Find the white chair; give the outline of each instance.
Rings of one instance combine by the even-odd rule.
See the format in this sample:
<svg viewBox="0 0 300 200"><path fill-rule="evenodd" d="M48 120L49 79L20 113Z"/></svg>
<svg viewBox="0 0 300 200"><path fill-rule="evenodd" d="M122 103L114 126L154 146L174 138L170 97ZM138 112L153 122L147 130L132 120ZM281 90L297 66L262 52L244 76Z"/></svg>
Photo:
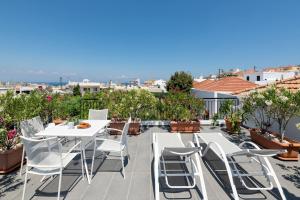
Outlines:
<svg viewBox="0 0 300 200"><path fill-rule="evenodd" d="M281 153L286 152L285 150L269 149L261 149L255 144L251 142L243 142L238 146L228 140L220 133L194 133L194 140L199 148L201 144L205 144L206 147L203 152L199 152L203 158L207 154L208 150L212 150L213 153L223 162L225 166L225 170L218 169L218 171L226 171L228 175L229 180L233 195L235 200L239 199L237 190L234 181L234 177L237 177L246 189L255 191L260 190L273 190L273 184L271 178L275 181L281 197L283 200L287 200L277 177L274 170L267 157L274 156ZM252 179L261 176L265 177L268 183L268 187L265 187L260 184L258 184L254 181ZM251 172L248 172L241 168L241 164L251 165ZM253 149L247 149L250 145ZM251 186L249 183L250 180ZM247 146L247 148L243 147Z"/></svg>
<svg viewBox="0 0 300 200"><path fill-rule="evenodd" d="M109 131L113 130L114 131L118 131L122 133L120 139L121 140L115 140L103 138L95 138L94 144L94 148L92 161L91 174L92 177L93 173L93 169L94 165L95 153L96 151L107 152L114 154L115 154L119 157L120 157L122 164L122 172L124 180L125 178L124 157L124 151L126 151L127 158L129 159L130 157L128 149L128 135L127 137L130 121L131 123L131 118L129 118L128 122L126 122L123 128L123 130L108 128L106 129ZM97 142L100 143L97 147Z"/></svg>
<svg viewBox="0 0 300 200"><path fill-rule="evenodd" d="M44 130L44 127L41 119L38 115L37 117L20 122L20 126L21 132L24 137L36 139L42 139L42 137L39 137L35 135L37 133ZM20 169L20 176L22 175L25 153L25 148L23 148L21 164Z"/></svg>
<svg viewBox="0 0 300 200"><path fill-rule="evenodd" d="M108 109L97 110L93 109L89 109L88 120L107 120L108 116ZM100 130L96 137L100 137L107 136L107 127L103 128L105 129Z"/></svg>
<svg viewBox="0 0 300 200"><path fill-rule="evenodd" d="M81 142L79 142L75 145L66 153L62 153L62 145L57 138L34 139L21 136L22 142L23 142L27 157L26 174L25 173L24 187L22 196L22 200L24 200L25 196L26 189L27 179L28 174L34 174L44 176L48 176L59 175L58 194L57 199L60 199L60 194L62 174L63 169L74 159L74 157L78 155L78 152L75 152L77 147L81 145ZM81 157L82 177L84 177L83 164L82 152L80 150Z"/></svg>
<svg viewBox="0 0 300 200"><path fill-rule="evenodd" d="M32 121L35 128L38 132L43 131L45 128L42 120L40 116L35 116L37 117L32 118Z"/></svg>
<svg viewBox="0 0 300 200"><path fill-rule="evenodd" d="M91 120L107 120L108 116L108 109L97 110L93 109L89 109L88 119Z"/></svg>
<svg viewBox="0 0 300 200"><path fill-rule="evenodd" d="M189 141L188 146L184 145L181 139L180 133L153 133L153 140L154 162L154 171L155 199L159 200L160 196L159 195L160 188L159 178L164 176L165 182L167 187L173 189L190 189L196 187L196 177L198 178L201 186L201 191L203 199L206 200L207 198L207 194L204 179L200 162L200 158L198 153L201 149L199 147L195 147L193 143ZM184 177L187 184L186 185L182 184L179 185L171 184L169 180L170 177Z"/></svg>

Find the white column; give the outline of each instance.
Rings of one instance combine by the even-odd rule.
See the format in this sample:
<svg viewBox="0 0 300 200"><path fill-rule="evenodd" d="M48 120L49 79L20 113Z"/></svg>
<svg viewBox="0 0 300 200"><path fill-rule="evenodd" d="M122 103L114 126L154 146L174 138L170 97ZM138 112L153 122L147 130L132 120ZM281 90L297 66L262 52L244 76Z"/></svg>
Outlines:
<svg viewBox="0 0 300 200"><path fill-rule="evenodd" d="M213 114L219 113L218 112L218 100L216 99L214 101L214 113ZM214 92L214 98L216 98L218 97L218 92Z"/></svg>

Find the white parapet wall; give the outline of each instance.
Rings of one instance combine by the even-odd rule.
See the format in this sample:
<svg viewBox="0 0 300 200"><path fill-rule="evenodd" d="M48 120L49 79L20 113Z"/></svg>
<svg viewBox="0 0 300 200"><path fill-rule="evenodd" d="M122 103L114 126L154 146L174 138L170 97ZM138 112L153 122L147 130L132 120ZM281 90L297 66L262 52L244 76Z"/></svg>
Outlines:
<svg viewBox="0 0 300 200"><path fill-rule="evenodd" d="M146 121L142 121L141 124L143 126L168 126L170 125L170 121L168 120L144 120ZM200 125L210 125L212 124L212 120L200 120ZM218 122L218 124L225 124L225 121L223 120L217 120Z"/></svg>

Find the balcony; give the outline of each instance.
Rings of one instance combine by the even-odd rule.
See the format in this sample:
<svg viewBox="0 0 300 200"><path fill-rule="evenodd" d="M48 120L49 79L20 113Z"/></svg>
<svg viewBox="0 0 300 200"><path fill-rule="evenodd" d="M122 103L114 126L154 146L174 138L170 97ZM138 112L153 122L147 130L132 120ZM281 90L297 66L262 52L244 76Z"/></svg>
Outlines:
<svg viewBox="0 0 300 200"><path fill-rule="evenodd" d="M144 126L142 133L138 136L133 136L129 137L129 149L131 157L125 168L126 172L126 179L123 178L120 172L122 162L104 159L104 154L98 153L95 165L94 176L90 185L87 184L87 180L82 181L81 177L80 158L75 159L63 172L61 195L61 199L117 199L126 199L130 200L139 199L154 199L153 170L152 133L157 132L168 132L167 126L155 127L148 127ZM298 199L300 195L299 174L300 170L299 166L299 162L283 162L271 157L269 159L277 175L282 186L287 199L292 200ZM57 195L58 177L49 178L42 182L40 176L29 175L29 179L27 187L26 199L56 199ZM205 162L201 162L204 175L204 179L208 195L208 199L231 199L228 187L228 179L226 175L221 172L215 177L208 166ZM20 198L22 193L24 175L20 177L17 170L9 175L0 175L0 198L7 200ZM201 195L198 188L190 190L173 190L163 189L160 193L161 199L199 199ZM275 188L270 192L265 191L261 192L254 192L242 188L238 180L235 179L240 197L241 199L280 199L278 192ZM203 126L201 132L214 132L221 131L230 141L238 143L242 141L249 140L249 135L248 131L243 129L241 136L231 136L221 130L220 127L214 128L207 126ZM192 134L181 134L184 142L192 140ZM203 160L209 162L216 162L211 154ZM88 149L87 156L92 157L92 150ZM175 182L180 182L183 180L179 179ZM250 169L246 164L245 169ZM223 165L218 165L221 169ZM91 161L87 163L91 165Z"/></svg>

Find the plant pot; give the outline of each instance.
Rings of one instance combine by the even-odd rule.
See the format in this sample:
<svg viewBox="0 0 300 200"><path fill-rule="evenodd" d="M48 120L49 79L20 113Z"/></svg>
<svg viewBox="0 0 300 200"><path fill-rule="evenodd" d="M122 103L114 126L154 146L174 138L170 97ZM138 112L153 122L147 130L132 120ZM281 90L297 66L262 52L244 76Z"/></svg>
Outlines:
<svg viewBox="0 0 300 200"><path fill-rule="evenodd" d="M291 140L287 138L283 138L290 143L282 143L279 141L274 141L269 139L258 133L259 130L257 129L251 129L250 132L251 137L252 141L260 145L265 148L272 149L285 149L288 151L285 153L277 155L277 158L281 160L292 161L297 161L299 160L299 156L300 143L294 140ZM278 137L279 136L281 136L279 134L272 132L271 134Z"/></svg>
<svg viewBox="0 0 300 200"><path fill-rule="evenodd" d="M54 119L53 122L55 125L58 125L64 122L62 119L58 118L56 119Z"/></svg>
<svg viewBox="0 0 300 200"><path fill-rule="evenodd" d="M140 121L132 121L129 125L128 135L139 135L140 133L140 123L141 125ZM123 130L124 124L125 126L126 121L111 121L109 127L109 128L120 129L118 130ZM110 131L110 134L113 135L119 135L122 133L118 131Z"/></svg>
<svg viewBox="0 0 300 200"><path fill-rule="evenodd" d="M226 118L225 119L226 128L228 132L229 133L231 134L235 133L234 130L233 126L231 121ZM242 125L241 124L241 122L238 122L238 126Z"/></svg>
<svg viewBox="0 0 300 200"><path fill-rule="evenodd" d="M0 150L0 174L5 174L10 172L14 170L20 166L22 158L23 146L22 144L18 144L14 149L12 149L2 152Z"/></svg>
<svg viewBox="0 0 300 200"><path fill-rule="evenodd" d="M200 132L200 121L171 121L170 124L170 131L173 132L190 133Z"/></svg>

